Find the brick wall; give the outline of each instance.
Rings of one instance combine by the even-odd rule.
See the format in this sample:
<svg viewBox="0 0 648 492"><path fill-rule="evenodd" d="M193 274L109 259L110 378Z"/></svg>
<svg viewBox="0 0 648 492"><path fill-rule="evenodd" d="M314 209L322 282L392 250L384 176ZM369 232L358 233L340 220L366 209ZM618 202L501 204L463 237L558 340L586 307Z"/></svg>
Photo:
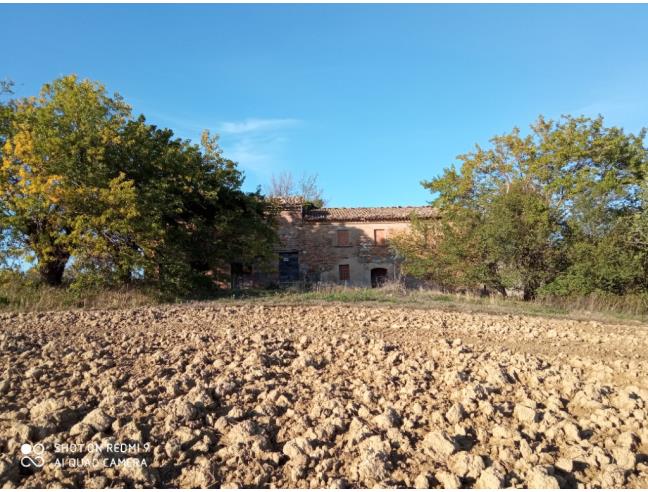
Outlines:
<svg viewBox="0 0 648 492"><path fill-rule="evenodd" d="M294 250L299 252L299 264L302 277L314 281L339 282L339 264L349 265L350 279L347 283L351 285L371 285L371 270L375 268L386 268L388 279L394 279L398 273L398 265L389 248L389 239L393 234L409 229L409 222L400 221L394 222L304 222L288 212L284 212L279 230L282 251ZM337 239L337 230L348 230L349 241L348 245L339 245ZM374 239L374 233L376 229L384 230L386 243L378 246Z"/></svg>
<svg viewBox="0 0 648 492"><path fill-rule="evenodd" d="M297 252L298 256L300 281L339 283L356 286L371 286L372 269L385 269L387 281L395 279L399 276L399 265L389 246L389 241L394 235L409 230L410 224L408 220L345 221L341 219L331 220L314 220L311 214L305 220L301 204L284 204L278 214L277 221L279 240L277 252ZM278 271L264 273L265 285L277 283L279 279ZM349 280L340 282L339 265L349 265ZM348 230L348 245L338 244L338 230ZM378 236L384 237L385 242L381 244L375 240L375 229L385 231Z"/></svg>

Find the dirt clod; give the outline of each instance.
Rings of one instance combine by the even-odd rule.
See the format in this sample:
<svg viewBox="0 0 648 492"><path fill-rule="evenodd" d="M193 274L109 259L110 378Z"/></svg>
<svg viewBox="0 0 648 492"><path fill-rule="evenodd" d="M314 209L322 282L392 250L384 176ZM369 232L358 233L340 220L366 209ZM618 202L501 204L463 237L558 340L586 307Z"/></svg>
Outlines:
<svg viewBox="0 0 648 492"><path fill-rule="evenodd" d="M27 314L0 313L0 436L0 486L7 487L382 487L571 488L648 486L648 357L646 327L525 317L349 305L270 306L259 304L208 303L114 311L85 311ZM36 443L42 445L44 466L26 471L19 464L25 451L35 458Z"/></svg>

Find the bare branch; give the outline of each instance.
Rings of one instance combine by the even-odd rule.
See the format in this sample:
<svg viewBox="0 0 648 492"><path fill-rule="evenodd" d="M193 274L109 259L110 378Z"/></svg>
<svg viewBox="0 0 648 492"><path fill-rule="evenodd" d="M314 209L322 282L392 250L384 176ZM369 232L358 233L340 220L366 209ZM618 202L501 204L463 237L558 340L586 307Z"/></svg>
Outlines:
<svg viewBox="0 0 648 492"><path fill-rule="evenodd" d="M277 198L281 197L283 198L296 195L297 194L295 190L294 182L291 172L285 171L277 175L272 175L268 196Z"/></svg>
<svg viewBox="0 0 648 492"><path fill-rule="evenodd" d="M274 198L279 198L296 197L300 198L305 202L309 202L321 207L325 202L323 195L323 190L318 186L318 174L308 174L304 173L300 179L296 182L291 172L285 171L277 175L272 175L268 195Z"/></svg>

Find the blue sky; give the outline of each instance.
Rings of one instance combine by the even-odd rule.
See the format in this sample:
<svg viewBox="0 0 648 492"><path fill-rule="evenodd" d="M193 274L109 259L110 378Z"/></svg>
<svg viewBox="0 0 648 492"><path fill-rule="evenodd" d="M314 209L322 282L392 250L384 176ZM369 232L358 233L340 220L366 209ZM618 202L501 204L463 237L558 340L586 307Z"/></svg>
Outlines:
<svg viewBox="0 0 648 492"><path fill-rule="evenodd" d="M527 127L540 113L553 118L565 113L606 116L607 121L633 132L648 124L648 5L157 5L0 5L0 46L4 46L0 75L15 80L17 95L35 94L42 83L69 72L101 81L124 96L136 113L144 113L151 122L172 128L180 136L194 139L204 127L219 133L226 155L238 161L246 175L246 189L267 184L273 172L317 173L330 206L424 205L431 197L419 182L439 174L456 156L515 126Z"/></svg>

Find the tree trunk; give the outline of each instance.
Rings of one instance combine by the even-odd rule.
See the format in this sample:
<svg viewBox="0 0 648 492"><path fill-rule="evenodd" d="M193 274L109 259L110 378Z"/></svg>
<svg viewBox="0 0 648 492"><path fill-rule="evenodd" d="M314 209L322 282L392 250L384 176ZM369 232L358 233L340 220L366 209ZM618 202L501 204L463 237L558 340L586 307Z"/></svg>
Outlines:
<svg viewBox="0 0 648 492"><path fill-rule="evenodd" d="M121 285L130 285L132 281L132 273L130 268L119 268L118 271L117 276L118 280Z"/></svg>
<svg viewBox="0 0 648 492"><path fill-rule="evenodd" d="M496 291L504 298L508 297L507 296L506 288L503 286L500 285L495 287Z"/></svg>
<svg viewBox="0 0 648 492"><path fill-rule="evenodd" d="M43 282L50 286L61 286L65 267L69 258L69 254L65 253L60 253L57 257L43 262L39 262L38 271Z"/></svg>
<svg viewBox="0 0 648 492"><path fill-rule="evenodd" d="M530 301L534 299L535 297L535 290L530 287L524 287L523 292L523 300L526 301Z"/></svg>

